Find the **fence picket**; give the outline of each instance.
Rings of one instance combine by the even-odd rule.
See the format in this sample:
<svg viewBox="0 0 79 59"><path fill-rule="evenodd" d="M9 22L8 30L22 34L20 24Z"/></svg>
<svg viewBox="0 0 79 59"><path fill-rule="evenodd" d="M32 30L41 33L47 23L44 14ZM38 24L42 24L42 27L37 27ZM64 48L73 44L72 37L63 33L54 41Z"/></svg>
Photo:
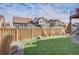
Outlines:
<svg viewBox="0 0 79 59"><path fill-rule="evenodd" d="M13 28L2 28L4 29L0 28L0 39L5 36L6 33L12 34L14 38L13 42L14 41L17 41L25 39L30 39L34 37L40 36L44 36L43 37L47 35L48 36L58 35L62 35L66 33L64 31L66 30L63 28L45 28L47 29L43 28L35 28L29 29L25 29L21 28L23 29L19 28L21 29ZM44 32L45 30L46 34Z"/></svg>

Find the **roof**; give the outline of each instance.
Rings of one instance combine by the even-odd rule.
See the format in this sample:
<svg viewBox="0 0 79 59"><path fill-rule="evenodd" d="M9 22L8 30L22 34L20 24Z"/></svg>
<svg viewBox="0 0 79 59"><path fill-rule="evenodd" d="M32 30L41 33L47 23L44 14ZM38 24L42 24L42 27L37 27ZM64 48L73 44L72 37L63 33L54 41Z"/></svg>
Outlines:
<svg viewBox="0 0 79 59"><path fill-rule="evenodd" d="M47 19L43 17L39 17L38 20L42 19L46 21L47 21Z"/></svg>
<svg viewBox="0 0 79 59"><path fill-rule="evenodd" d="M43 17L38 17L40 18L35 17L34 21L36 22L41 19L45 20L46 22L47 20L47 19Z"/></svg>
<svg viewBox="0 0 79 59"><path fill-rule="evenodd" d="M32 21L32 19L30 18L19 17L13 16L13 20L12 18L14 24L15 23L28 23Z"/></svg>
<svg viewBox="0 0 79 59"><path fill-rule="evenodd" d="M77 8L71 11L73 12L70 13L70 17L71 19L78 18L79 18L79 8Z"/></svg>
<svg viewBox="0 0 79 59"><path fill-rule="evenodd" d="M64 25L65 23L57 19L53 20L51 19L49 20L53 22L53 21L57 22L56 21L63 23Z"/></svg>
<svg viewBox="0 0 79 59"><path fill-rule="evenodd" d="M76 15L73 15L69 18L73 19L71 18L75 19L73 18L79 18L79 14L74 14Z"/></svg>

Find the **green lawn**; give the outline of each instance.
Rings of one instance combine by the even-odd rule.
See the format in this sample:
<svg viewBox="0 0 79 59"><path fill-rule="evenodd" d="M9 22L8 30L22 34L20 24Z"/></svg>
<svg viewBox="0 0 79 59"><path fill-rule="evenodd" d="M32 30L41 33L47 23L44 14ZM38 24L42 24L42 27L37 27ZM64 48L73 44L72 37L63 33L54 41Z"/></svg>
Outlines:
<svg viewBox="0 0 79 59"><path fill-rule="evenodd" d="M51 37L46 39L48 40L42 40L34 42L32 42L28 44L25 45L24 54L27 55L78 55L79 53L79 45L77 44L73 44L70 40L70 38L65 36L66 37Z"/></svg>

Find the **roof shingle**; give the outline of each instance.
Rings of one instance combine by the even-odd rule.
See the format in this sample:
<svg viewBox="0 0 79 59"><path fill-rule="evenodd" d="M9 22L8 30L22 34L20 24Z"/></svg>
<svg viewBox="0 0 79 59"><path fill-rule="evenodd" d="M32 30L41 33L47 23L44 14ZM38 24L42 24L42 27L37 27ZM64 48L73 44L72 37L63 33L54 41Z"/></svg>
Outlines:
<svg viewBox="0 0 79 59"><path fill-rule="evenodd" d="M13 23L27 23L32 21L32 19L30 18L19 17L13 16Z"/></svg>

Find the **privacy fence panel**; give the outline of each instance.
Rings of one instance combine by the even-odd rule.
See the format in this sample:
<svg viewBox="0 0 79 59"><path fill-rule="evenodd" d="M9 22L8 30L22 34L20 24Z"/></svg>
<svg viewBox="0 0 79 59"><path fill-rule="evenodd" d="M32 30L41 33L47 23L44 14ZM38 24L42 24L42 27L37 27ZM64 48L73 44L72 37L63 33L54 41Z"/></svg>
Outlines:
<svg viewBox="0 0 79 59"><path fill-rule="evenodd" d="M32 39L33 37L42 36L42 28L33 28L32 31Z"/></svg>
<svg viewBox="0 0 79 59"><path fill-rule="evenodd" d="M16 30L17 32L17 40L30 39L32 38L32 30L30 29L18 29Z"/></svg>
<svg viewBox="0 0 79 59"><path fill-rule="evenodd" d="M19 28L20 29L14 28L1 28L0 31L0 40L7 34L13 35L13 40L11 41L19 41L24 39L28 39L26 40L33 38L34 37L43 36L44 37L48 36L61 35L65 35L65 29L63 28L35 28L29 29L25 28L27 29Z"/></svg>
<svg viewBox="0 0 79 59"><path fill-rule="evenodd" d="M42 31L43 31L43 35L44 37L52 35L51 34L51 28L43 28Z"/></svg>
<svg viewBox="0 0 79 59"><path fill-rule="evenodd" d="M5 35L9 35L8 34L13 36L13 40L11 41L17 41L16 38L17 40L16 33L16 29L13 29L9 28L11 29L4 28L2 29L0 29L0 39L4 38Z"/></svg>

